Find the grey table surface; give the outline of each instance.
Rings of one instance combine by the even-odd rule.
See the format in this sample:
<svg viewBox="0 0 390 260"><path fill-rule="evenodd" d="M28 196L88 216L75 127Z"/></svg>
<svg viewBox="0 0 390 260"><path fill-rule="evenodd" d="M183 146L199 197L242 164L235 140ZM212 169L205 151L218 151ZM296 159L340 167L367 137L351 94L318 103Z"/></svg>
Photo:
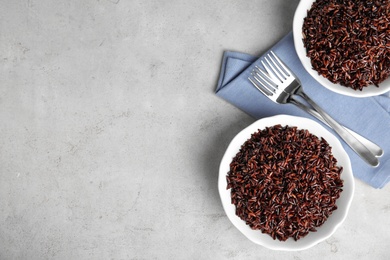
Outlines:
<svg viewBox="0 0 390 260"><path fill-rule="evenodd" d="M293 259L388 259L390 254L390 186L378 191L357 180L355 196L347 219L332 237L310 249L298 252L281 252L268 250L249 241L230 223L221 206L217 186L219 163L230 140L242 129L255 120L214 94L224 49L260 55L291 30L294 12L299 1L267 0L244 1L222 0L211 1L97 0L76 1L20 0L11 1L1 0L0 24L0 259Z"/></svg>

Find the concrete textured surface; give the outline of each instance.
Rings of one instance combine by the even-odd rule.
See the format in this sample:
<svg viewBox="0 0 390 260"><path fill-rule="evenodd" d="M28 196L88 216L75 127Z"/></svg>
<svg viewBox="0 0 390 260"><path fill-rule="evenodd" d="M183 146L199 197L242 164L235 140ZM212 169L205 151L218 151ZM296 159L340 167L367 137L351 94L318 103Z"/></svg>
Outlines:
<svg viewBox="0 0 390 260"><path fill-rule="evenodd" d="M299 1L269 0L243 1L224 0L208 1L102 0L70 1L36 0L0 0L0 245L0 259L292 259L390 259L390 186L378 191L357 180L355 197L349 214L345 222L332 237L310 249L298 252L275 252L254 244L233 227L223 211L217 190L218 164L230 140L243 128L255 120L214 95L223 50L234 50L259 55L291 30L294 11Z"/></svg>

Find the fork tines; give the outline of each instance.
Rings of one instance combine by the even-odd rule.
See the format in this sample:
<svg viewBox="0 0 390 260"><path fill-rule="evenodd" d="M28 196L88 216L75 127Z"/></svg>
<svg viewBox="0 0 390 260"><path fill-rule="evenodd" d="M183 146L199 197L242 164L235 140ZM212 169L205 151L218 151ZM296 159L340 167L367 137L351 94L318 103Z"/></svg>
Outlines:
<svg viewBox="0 0 390 260"><path fill-rule="evenodd" d="M266 96L270 96L274 95L277 91L279 86L285 82L292 74L290 71L276 55L272 50L264 58L261 62L264 69L263 69L256 65L252 71L251 75L248 79L256 88Z"/></svg>
<svg viewBox="0 0 390 260"><path fill-rule="evenodd" d="M275 92L275 90L277 87L272 78L265 72L257 66L255 66L255 67L251 73L251 77L248 78L251 83L261 92L265 95L270 96L272 96Z"/></svg>
<svg viewBox="0 0 390 260"><path fill-rule="evenodd" d="M268 65L268 66L263 62L265 61L261 61L266 70L269 74L273 75L273 78L276 79L280 80L282 82L288 78L292 74L290 71L284 64L275 54L273 51L270 51L264 59Z"/></svg>

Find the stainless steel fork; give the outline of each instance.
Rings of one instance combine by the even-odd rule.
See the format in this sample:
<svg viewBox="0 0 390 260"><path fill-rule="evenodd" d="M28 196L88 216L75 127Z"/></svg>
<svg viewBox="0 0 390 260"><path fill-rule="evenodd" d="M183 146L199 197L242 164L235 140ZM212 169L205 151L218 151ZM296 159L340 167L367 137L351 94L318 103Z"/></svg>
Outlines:
<svg viewBox="0 0 390 260"><path fill-rule="evenodd" d="M248 79L258 90L275 103L284 104L290 103L295 105L319 119L335 130L335 131L361 158L370 165L374 167L379 166L379 161L377 157L382 155L383 151L380 147L361 136L358 135L350 130L347 130L329 115L310 98L304 91L299 80L275 54L271 51L261 62L264 67L265 71L257 66L253 69L251 75ZM295 94L303 98L311 107L307 106L294 97ZM367 146L373 149L371 152L367 147Z"/></svg>

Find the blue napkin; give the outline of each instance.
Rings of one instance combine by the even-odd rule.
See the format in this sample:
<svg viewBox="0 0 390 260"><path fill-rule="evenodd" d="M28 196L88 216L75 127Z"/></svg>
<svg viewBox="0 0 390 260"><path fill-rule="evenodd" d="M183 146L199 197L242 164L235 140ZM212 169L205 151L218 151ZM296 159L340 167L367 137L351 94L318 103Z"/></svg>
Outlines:
<svg viewBox="0 0 390 260"><path fill-rule="evenodd" d="M340 139L343 146L350 157L354 175L357 178L376 188L383 188L390 180L390 98L388 94L375 97L355 98L335 93L323 87L305 71L295 51L292 34L291 32L271 48L289 67L301 81L305 92L336 120L349 128L380 145L385 150L384 154L380 159L380 164L377 168L373 168L368 165L347 145ZM281 105L274 103L259 92L247 79L255 64L260 65L260 58L242 53L226 51L224 55L219 79L217 87L216 94L240 109L257 119L280 114L285 114L306 117L319 121L313 117L292 104Z"/></svg>

